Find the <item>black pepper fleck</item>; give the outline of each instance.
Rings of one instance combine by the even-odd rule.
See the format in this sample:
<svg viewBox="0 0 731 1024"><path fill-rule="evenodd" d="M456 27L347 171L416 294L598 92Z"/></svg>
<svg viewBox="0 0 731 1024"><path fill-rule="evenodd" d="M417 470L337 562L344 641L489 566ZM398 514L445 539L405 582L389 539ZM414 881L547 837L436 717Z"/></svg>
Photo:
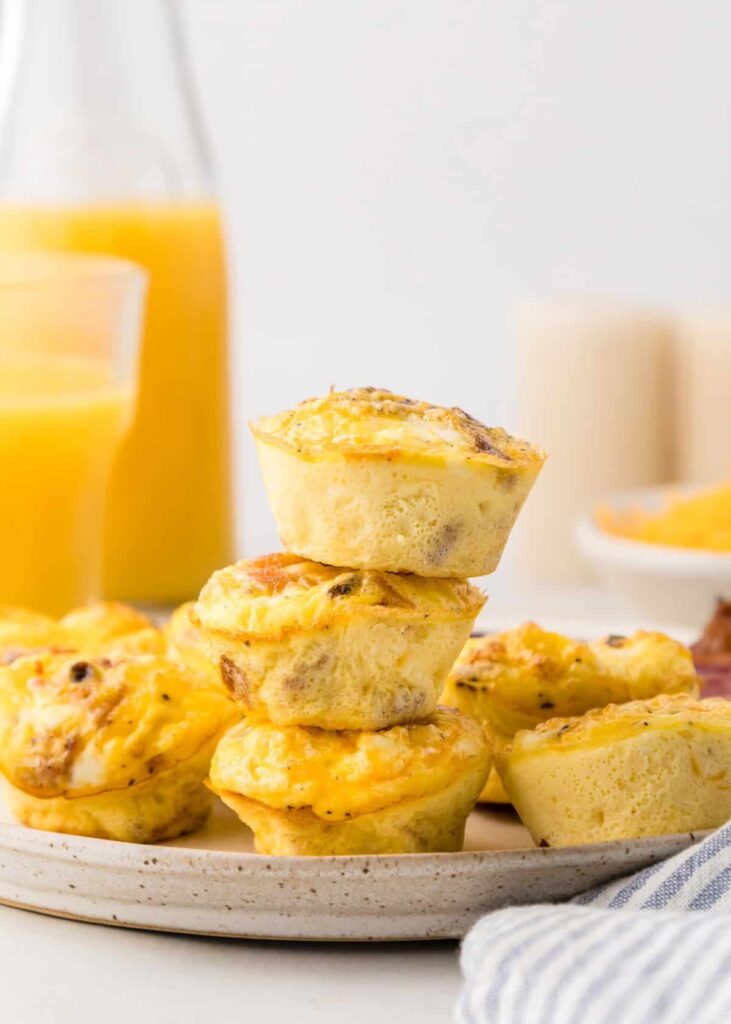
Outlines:
<svg viewBox="0 0 731 1024"><path fill-rule="evenodd" d="M80 661L73 664L69 670L69 675L72 682L81 682L93 676L93 666L88 662Z"/></svg>

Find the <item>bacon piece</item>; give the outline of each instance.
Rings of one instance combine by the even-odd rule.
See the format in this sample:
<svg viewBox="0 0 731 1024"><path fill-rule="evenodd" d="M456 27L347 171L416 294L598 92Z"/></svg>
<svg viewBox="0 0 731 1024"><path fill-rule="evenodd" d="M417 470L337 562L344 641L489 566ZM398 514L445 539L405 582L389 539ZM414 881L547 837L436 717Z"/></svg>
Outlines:
<svg viewBox="0 0 731 1024"><path fill-rule="evenodd" d="M731 700L731 601L719 597L713 616L707 624L701 637L691 648L696 668L704 680L701 697L724 697Z"/></svg>

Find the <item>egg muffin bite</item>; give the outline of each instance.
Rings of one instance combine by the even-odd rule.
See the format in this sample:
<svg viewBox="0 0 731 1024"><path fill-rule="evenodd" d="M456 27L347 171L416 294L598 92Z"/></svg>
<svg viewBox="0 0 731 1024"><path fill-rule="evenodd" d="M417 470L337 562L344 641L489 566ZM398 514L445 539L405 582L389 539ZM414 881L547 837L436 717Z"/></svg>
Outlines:
<svg viewBox="0 0 731 1024"><path fill-rule="evenodd" d="M90 654L123 653L163 653L166 645L165 638L147 617L128 606L117 602L98 602L73 610L58 620L23 608L0 607L0 664L9 662L22 655L43 650L80 651Z"/></svg>
<svg viewBox="0 0 731 1024"><path fill-rule="evenodd" d="M193 617L207 639L209 650L235 700L248 712L258 714L279 725L303 724L328 729L379 729L420 718L433 712L449 668L466 639L485 598L467 580L427 579L365 570L342 569L300 559L294 555L280 553L238 563L215 573L201 592Z"/></svg>
<svg viewBox="0 0 731 1024"><path fill-rule="evenodd" d="M731 702L721 699L696 700L685 695L661 695L649 700L608 706L576 718L552 719L533 730L518 732L511 743L495 750L495 759L504 787L537 844L559 846L687 832L719 827L731 817Z"/></svg>
<svg viewBox="0 0 731 1024"><path fill-rule="evenodd" d="M168 658L147 654L93 659L47 652L18 658L0 670L0 771L5 778L6 802L19 821L34 828L134 842L152 842L190 831L201 825L210 807L210 796L203 784L218 737L236 717L230 699L203 683L199 684Z"/></svg>
<svg viewBox="0 0 731 1024"><path fill-rule="evenodd" d="M427 577L470 577L490 573L496 568L508 535L546 457L541 451L497 428L488 428L459 409L438 407L374 388L359 388L305 401L293 409L258 421L252 426L268 496L284 547L304 557L329 564L416 574Z"/></svg>
<svg viewBox="0 0 731 1024"><path fill-rule="evenodd" d="M51 646L59 640L57 622L49 617L21 607L0 606L0 665L6 664L28 651Z"/></svg>
<svg viewBox="0 0 731 1024"><path fill-rule="evenodd" d="M122 654L165 653L166 640L163 634L148 617L135 609L120 602L101 601L73 610L58 621L63 646L95 654L110 653Z"/></svg>
<svg viewBox="0 0 731 1024"><path fill-rule="evenodd" d="M210 684L228 692L225 687L217 663L212 660L208 652L208 645L201 629L192 621L191 616L195 602L189 602L176 609L164 627L164 634L167 641L169 654L200 677L208 680Z"/></svg>
<svg viewBox="0 0 731 1024"><path fill-rule="evenodd" d="M257 852L278 855L328 855L454 851L462 848L465 822L487 777L491 761L485 736L477 724L454 709L439 708L425 720L376 732L335 732L300 726L281 728L264 721L245 721L226 733L215 751L208 784L254 832Z"/></svg>
<svg viewBox="0 0 731 1024"><path fill-rule="evenodd" d="M515 629L469 640L449 676L440 702L457 707L483 724L493 746L509 741L519 729L530 729L551 718L575 716L604 705L654 697L660 693L684 693L697 698L700 680L695 671L690 650L663 634L639 631L630 637L612 636L589 644L544 630L530 622ZM496 771L492 772L480 800L484 802L509 802Z"/></svg>

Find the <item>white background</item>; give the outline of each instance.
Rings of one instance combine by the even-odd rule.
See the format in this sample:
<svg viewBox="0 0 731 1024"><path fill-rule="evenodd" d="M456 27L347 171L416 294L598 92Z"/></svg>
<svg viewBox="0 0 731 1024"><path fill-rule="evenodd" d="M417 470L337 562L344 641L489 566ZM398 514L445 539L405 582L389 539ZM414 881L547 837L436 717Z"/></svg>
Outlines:
<svg viewBox="0 0 731 1024"><path fill-rule="evenodd" d="M460 404L484 420L516 429L510 312L519 298L556 292L591 292L671 304L725 300L731 260L731 159L728 142L731 6L724 0L232 0L178 0L185 16L199 90L217 160L233 250L238 342L236 409L244 504L242 539L249 554L277 544L245 430L245 420L336 385L379 384L436 401Z"/></svg>
<svg viewBox="0 0 731 1024"><path fill-rule="evenodd" d="M277 410L332 385L380 384L436 401L460 404L484 420L517 430L510 312L521 298L558 292L590 292L671 304L726 300L731 259L731 156L728 144L731 6L726 0L173 0L184 12L200 95L217 159L232 248L237 350L234 386L244 543L248 554L278 546L245 430L246 418ZM37 917L1 908L0 960L7 1020L52 1024L71 1015L78 1021L199 1021L447 1020L460 983L453 946L335 949L232 944L115 931ZM500 586L510 571L509 557L498 572ZM564 611L551 597L552 614Z"/></svg>

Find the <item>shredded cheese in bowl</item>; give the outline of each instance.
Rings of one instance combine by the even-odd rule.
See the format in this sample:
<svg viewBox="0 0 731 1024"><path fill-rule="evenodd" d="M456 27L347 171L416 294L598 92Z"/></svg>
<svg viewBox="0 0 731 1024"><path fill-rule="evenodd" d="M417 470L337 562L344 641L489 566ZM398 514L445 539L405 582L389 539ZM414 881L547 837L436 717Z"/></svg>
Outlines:
<svg viewBox="0 0 731 1024"><path fill-rule="evenodd" d="M679 495L669 500L663 509L653 514L637 508L621 510L599 507L595 513L595 522L600 529L617 536L653 544L721 552L731 552L731 480L690 495Z"/></svg>

